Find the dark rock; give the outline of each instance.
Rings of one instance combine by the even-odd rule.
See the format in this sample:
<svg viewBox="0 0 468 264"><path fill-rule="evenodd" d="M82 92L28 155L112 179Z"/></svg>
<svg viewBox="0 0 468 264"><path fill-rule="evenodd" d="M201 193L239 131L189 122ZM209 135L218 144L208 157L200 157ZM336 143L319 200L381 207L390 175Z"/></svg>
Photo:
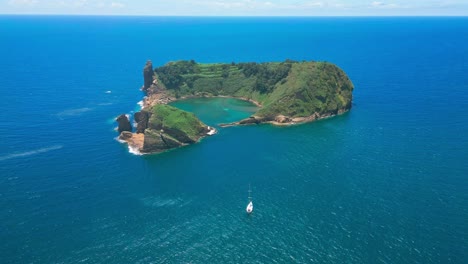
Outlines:
<svg viewBox="0 0 468 264"><path fill-rule="evenodd" d="M187 134L182 131L178 129L165 127L163 129L165 133L169 134L171 136L177 140L184 143L195 143L196 141L188 136Z"/></svg>
<svg viewBox="0 0 468 264"><path fill-rule="evenodd" d="M128 118L125 114L121 114L116 120L118 123L118 132L121 133L124 131L128 131L130 132L132 131L132 127Z"/></svg>
<svg viewBox="0 0 468 264"><path fill-rule="evenodd" d="M143 110L139 112L137 112L134 114L135 122L137 122L136 134L137 133L144 133L144 132L148 127L148 123L151 116L151 112L150 112Z"/></svg>
<svg viewBox="0 0 468 264"><path fill-rule="evenodd" d="M132 133L127 131L124 131L120 134L119 139L124 140L126 140L132 137L133 135Z"/></svg>
<svg viewBox="0 0 468 264"><path fill-rule="evenodd" d="M259 122L255 119L256 118L252 116L252 117L247 118L240 121L239 120L239 124L243 125L244 124L256 124Z"/></svg>
<svg viewBox="0 0 468 264"><path fill-rule="evenodd" d="M160 135L160 132L155 130L149 129L148 128L145 132L144 142L143 146L142 151L146 153L160 152L164 150L168 149L167 145L165 144Z"/></svg>
<svg viewBox="0 0 468 264"><path fill-rule="evenodd" d="M182 146L182 143L179 142L173 138L164 133L163 132L151 129L147 129L145 132L144 142L142 151L146 153L160 152L166 150Z"/></svg>
<svg viewBox="0 0 468 264"><path fill-rule="evenodd" d="M173 138L167 135L168 134L161 133L160 135L162 140L168 148L174 148L182 146L181 142L180 142Z"/></svg>
<svg viewBox="0 0 468 264"><path fill-rule="evenodd" d="M254 116L251 116L251 117L244 119L238 122L240 125L253 124L258 124L263 122L268 121L267 118Z"/></svg>
<svg viewBox="0 0 468 264"><path fill-rule="evenodd" d="M149 60L148 60L143 70L144 83L143 90L145 91L149 89L147 88L150 88L153 82L153 69L152 62Z"/></svg>

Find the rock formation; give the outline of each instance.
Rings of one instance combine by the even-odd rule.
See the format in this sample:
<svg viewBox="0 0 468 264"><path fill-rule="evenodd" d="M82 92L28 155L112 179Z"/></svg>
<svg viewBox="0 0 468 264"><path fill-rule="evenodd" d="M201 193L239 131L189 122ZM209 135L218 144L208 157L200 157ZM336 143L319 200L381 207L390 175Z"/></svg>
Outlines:
<svg viewBox="0 0 468 264"><path fill-rule="evenodd" d="M134 114L135 122L137 122L136 134L137 133L144 133L146 128L148 128L148 123L151 116L151 112L143 110L139 112L137 112Z"/></svg>
<svg viewBox="0 0 468 264"><path fill-rule="evenodd" d="M131 132L127 131L123 131L123 133L122 131L119 137L119 139L123 140L127 140L131 138L132 138L133 134Z"/></svg>
<svg viewBox="0 0 468 264"><path fill-rule="evenodd" d="M153 69L152 62L149 60L148 60L145 65L143 71L144 83L143 90L145 91L149 88L150 88L153 82Z"/></svg>
<svg viewBox="0 0 468 264"><path fill-rule="evenodd" d="M118 123L118 130L119 134L123 132L123 131L127 131L131 132L132 131L132 127L128 118L125 114L121 114L116 120Z"/></svg>
<svg viewBox="0 0 468 264"><path fill-rule="evenodd" d="M169 149L178 147L189 144L193 144L203 137L210 131L206 125L204 124L193 114L168 105L158 104L151 108L140 112L137 116L139 121L140 128L144 130L144 141L141 150L144 153L160 152Z"/></svg>
<svg viewBox="0 0 468 264"><path fill-rule="evenodd" d="M265 122L266 118L262 117L255 116L251 116L251 117L244 119L238 122L238 124L244 125L247 124L259 124L263 122Z"/></svg>
<svg viewBox="0 0 468 264"><path fill-rule="evenodd" d="M292 120L288 117L283 115L279 115L275 117L275 121L279 123L286 123L291 121Z"/></svg>
<svg viewBox="0 0 468 264"><path fill-rule="evenodd" d="M144 153L148 153L159 152L173 148L179 147L183 145L182 143L172 138L168 135L162 132L157 131L153 130L149 130L145 132L145 134L143 148L140 150Z"/></svg>

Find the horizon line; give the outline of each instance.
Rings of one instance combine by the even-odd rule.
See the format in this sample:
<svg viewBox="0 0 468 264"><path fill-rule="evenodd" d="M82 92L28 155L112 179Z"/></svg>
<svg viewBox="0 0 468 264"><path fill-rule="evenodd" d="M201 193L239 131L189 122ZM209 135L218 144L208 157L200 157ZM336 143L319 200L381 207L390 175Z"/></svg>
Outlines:
<svg viewBox="0 0 468 264"><path fill-rule="evenodd" d="M206 18L212 17L213 18L263 18L289 18L293 17L300 18L328 17L370 17L374 18L381 17L468 17L468 15L433 14L402 14L394 15L396 14L382 15L157 15L135 14L87 14L65 13L0 13L0 16L92 16L96 17L100 16L107 17L167 17Z"/></svg>

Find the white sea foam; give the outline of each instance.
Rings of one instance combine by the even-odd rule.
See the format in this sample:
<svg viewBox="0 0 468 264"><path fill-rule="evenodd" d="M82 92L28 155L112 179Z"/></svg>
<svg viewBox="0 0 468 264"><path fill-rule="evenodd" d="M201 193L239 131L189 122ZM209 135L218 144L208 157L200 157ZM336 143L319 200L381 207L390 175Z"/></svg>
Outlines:
<svg viewBox="0 0 468 264"><path fill-rule="evenodd" d="M129 153L140 156L144 154L140 152L139 149L133 146L131 146L128 144ZM114 139L118 141L118 142L127 144L128 143L124 140L122 140L118 137L117 137Z"/></svg>
<svg viewBox="0 0 468 264"><path fill-rule="evenodd" d="M144 102L142 101L144 100L140 101L137 103L140 107L140 110L143 109Z"/></svg>
<svg viewBox="0 0 468 264"><path fill-rule="evenodd" d="M138 148L128 145L129 151L129 153L140 156L144 154L140 152Z"/></svg>
<svg viewBox="0 0 468 264"><path fill-rule="evenodd" d="M118 137L113 138L120 143L128 143L124 140L122 140Z"/></svg>
<svg viewBox="0 0 468 264"><path fill-rule="evenodd" d="M66 117L72 117L79 116L85 113L94 110L91 108L85 107L83 108L71 109L65 110L57 114L56 115L61 119L62 119Z"/></svg>
<svg viewBox="0 0 468 264"><path fill-rule="evenodd" d="M53 146L42 148L30 151L21 152L13 153L4 156L0 156L0 161L2 161L15 158L31 156L34 155L44 153L55 150L61 149L64 146L60 145L53 145Z"/></svg>
<svg viewBox="0 0 468 264"><path fill-rule="evenodd" d="M151 196L153 197L148 197L141 199L142 203L146 206L153 207L158 207L173 206L177 205L182 206L186 205L191 201L184 202L181 198L167 199L158 196L156 197Z"/></svg>
<svg viewBox="0 0 468 264"><path fill-rule="evenodd" d="M102 106L108 106L114 104L109 102L107 103L100 103L97 105Z"/></svg>
<svg viewBox="0 0 468 264"><path fill-rule="evenodd" d="M218 131L214 128L209 126L209 128L208 126L209 132L206 134L210 136L216 134L217 132Z"/></svg>
<svg viewBox="0 0 468 264"><path fill-rule="evenodd" d="M109 94L113 92L109 90L104 93Z"/></svg>

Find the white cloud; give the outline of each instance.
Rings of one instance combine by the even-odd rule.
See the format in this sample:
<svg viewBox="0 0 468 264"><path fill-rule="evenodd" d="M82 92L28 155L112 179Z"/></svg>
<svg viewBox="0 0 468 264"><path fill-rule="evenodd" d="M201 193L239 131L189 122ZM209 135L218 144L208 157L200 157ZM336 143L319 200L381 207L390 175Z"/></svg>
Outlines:
<svg viewBox="0 0 468 264"><path fill-rule="evenodd" d="M126 6L122 3L118 2L113 2L109 5L113 8L122 8Z"/></svg>
<svg viewBox="0 0 468 264"><path fill-rule="evenodd" d="M75 14L107 14L162 15L193 15L262 16L290 16L298 15L302 16L325 15L419 15L423 14L436 15L450 15L468 15L468 0L337 0L143 0L139 1L115 0L0 0L0 13Z"/></svg>
<svg viewBox="0 0 468 264"><path fill-rule="evenodd" d="M82 7L87 5L88 3L88 1L86 0L76 0L78 1L74 1L73 4L74 7Z"/></svg>
<svg viewBox="0 0 468 264"><path fill-rule="evenodd" d="M322 2L306 2L301 5L301 6L306 7L323 7L326 5Z"/></svg>
<svg viewBox="0 0 468 264"><path fill-rule="evenodd" d="M33 6L39 3L39 1L37 0L11 0L7 3L12 6Z"/></svg>
<svg viewBox="0 0 468 264"><path fill-rule="evenodd" d="M392 3L388 4L384 2L376 1L375 1L370 4L371 9L372 8L398 8L403 7L397 4Z"/></svg>
<svg viewBox="0 0 468 264"><path fill-rule="evenodd" d="M275 1L248 0L242 0L232 1L222 0L212 1L206 0L204 1L196 2L197 5L202 5L208 8L222 9L230 11L261 11L274 10L278 12L284 10L298 10L302 11L320 8L330 7L332 6L322 1L311 1L299 2L294 4L288 3L282 3ZM331 7L341 7L341 4L335 4Z"/></svg>

